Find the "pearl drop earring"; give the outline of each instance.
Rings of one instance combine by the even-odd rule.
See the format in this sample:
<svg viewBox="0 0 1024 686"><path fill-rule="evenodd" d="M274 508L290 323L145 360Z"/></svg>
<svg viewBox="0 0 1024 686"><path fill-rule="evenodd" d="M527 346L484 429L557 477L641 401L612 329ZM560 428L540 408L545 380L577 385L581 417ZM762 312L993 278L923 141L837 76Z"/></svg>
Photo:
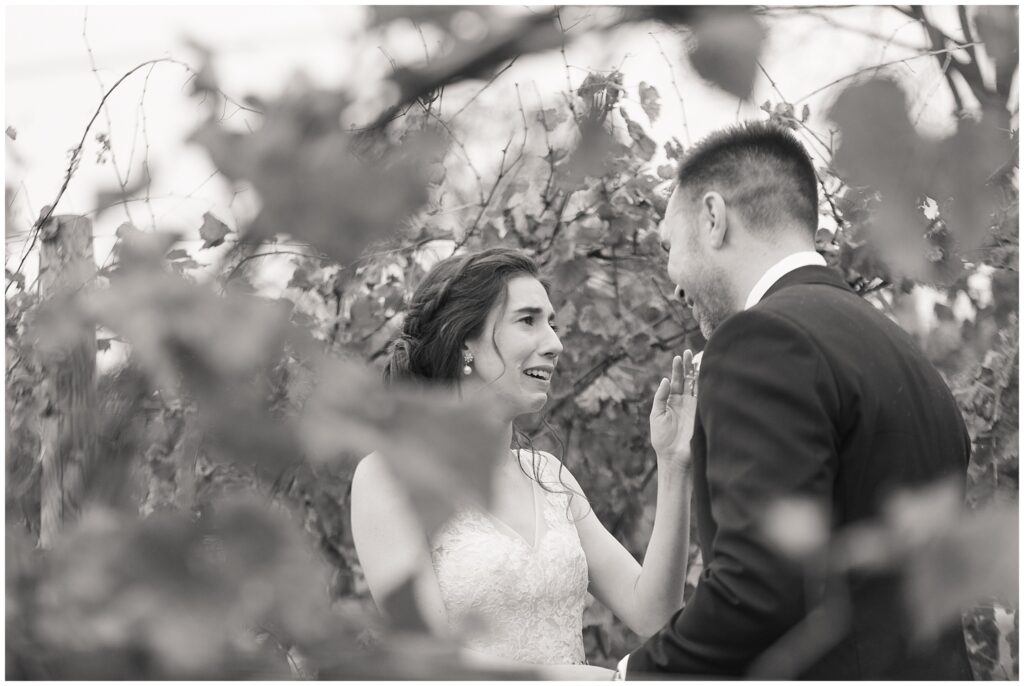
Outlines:
<svg viewBox="0 0 1024 686"><path fill-rule="evenodd" d="M473 354L469 351L464 351L464 360L465 364L463 368L463 374L467 376L472 373L472 369L471 364L474 360Z"/></svg>

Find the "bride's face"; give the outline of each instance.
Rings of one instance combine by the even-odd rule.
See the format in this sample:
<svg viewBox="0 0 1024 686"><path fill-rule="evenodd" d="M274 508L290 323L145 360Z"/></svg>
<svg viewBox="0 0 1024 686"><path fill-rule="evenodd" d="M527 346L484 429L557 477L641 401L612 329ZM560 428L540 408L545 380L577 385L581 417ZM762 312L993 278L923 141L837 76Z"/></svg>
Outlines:
<svg viewBox="0 0 1024 686"><path fill-rule="evenodd" d="M480 337L466 342L466 346L473 355L472 374L462 378L462 388L467 395L485 386L507 406L511 417L539 411L546 403L552 375L563 348L553 325L554 311L544 287L537 279L530 276L516 276L507 282L507 299L493 308L489 314Z"/></svg>

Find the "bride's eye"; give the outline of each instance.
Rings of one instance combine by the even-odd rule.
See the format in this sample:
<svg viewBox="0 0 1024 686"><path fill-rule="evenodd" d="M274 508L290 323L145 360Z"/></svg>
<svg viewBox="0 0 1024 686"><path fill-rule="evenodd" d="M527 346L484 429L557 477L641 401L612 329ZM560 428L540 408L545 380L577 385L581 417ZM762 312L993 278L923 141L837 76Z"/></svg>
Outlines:
<svg viewBox="0 0 1024 686"><path fill-rule="evenodd" d="M534 322L534 317L532 316L527 316L523 318L520 321L528 325L528 326L532 326Z"/></svg>
<svg viewBox="0 0 1024 686"><path fill-rule="evenodd" d="M561 327L556 324L552 322L552 323L548 324L553 332L557 333L559 332Z"/></svg>

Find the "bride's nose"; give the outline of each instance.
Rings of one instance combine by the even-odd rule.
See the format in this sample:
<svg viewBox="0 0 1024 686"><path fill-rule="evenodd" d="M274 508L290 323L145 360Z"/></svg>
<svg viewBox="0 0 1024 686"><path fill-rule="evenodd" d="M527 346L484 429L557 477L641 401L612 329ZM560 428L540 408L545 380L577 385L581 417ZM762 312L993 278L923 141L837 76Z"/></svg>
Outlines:
<svg viewBox="0 0 1024 686"><path fill-rule="evenodd" d="M563 350L563 346L556 332L549 328L547 333L540 347L540 352L543 356L554 358L560 355Z"/></svg>

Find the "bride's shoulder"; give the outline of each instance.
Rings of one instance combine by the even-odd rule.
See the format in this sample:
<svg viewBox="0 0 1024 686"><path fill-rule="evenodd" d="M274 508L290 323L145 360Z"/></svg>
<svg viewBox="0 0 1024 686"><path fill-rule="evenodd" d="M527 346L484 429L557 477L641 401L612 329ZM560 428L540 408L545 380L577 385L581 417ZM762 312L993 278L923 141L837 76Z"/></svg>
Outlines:
<svg viewBox="0 0 1024 686"><path fill-rule="evenodd" d="M371 478L385 469L382 456L377 452L373 452L361 458L357 464L353 476L353 480L359 477L366 478L369 474Z"/></svg>
<svg viewBox="0 0 1024 686"><path fill-rule="evenodd" d="M357 465L352 477L350 503L353 522L370 522L377 526L383 522L405 527L415 525L417 521L409 496L383 455L375 452L362 458Z"/></svg>
<svg viewBox="0 0 1024 686"><path fill-rule="evenodd" d="M352 493L363 492L394 494L397 485L382 455L378 452L373 452L361 459L355 468L352 479Z"/></svg>

